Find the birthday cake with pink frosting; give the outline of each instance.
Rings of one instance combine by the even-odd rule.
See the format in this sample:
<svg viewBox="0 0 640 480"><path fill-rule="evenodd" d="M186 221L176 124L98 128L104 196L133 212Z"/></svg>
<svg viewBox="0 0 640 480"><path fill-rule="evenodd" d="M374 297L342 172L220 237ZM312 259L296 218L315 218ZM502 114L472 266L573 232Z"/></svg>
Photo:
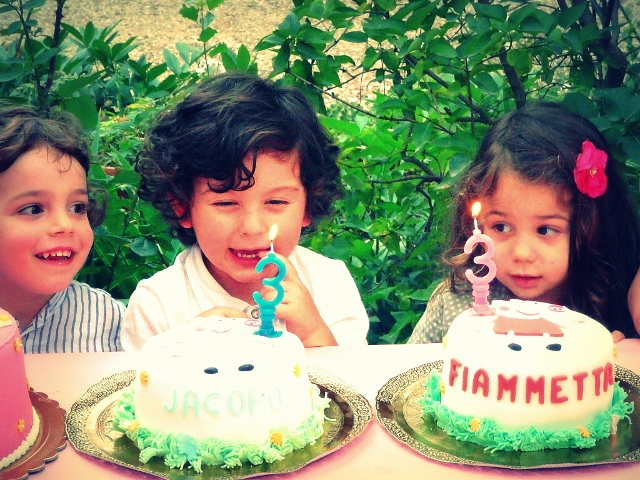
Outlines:
<svg viewBox="0 0 640 480"><path fill-rule="evenodd" d="M211 318L193 318L190 322L161 333L148 341L139 354L139 361L134 382L124 392L114 411L113 427L130 438L140 451L140 460L145 463L158 456L171 468L191 468L199 474L206 465L220 465L227 468L280 461L288 454L316 441L323 435L324 411L330 402L308 378L303 344L294 334L277 330L273 336L256 335L260 321L249 319Z"/></svg>
<svg viewBox="0 0 640 480"><path fill-rule="evenodd" d="M610 332L598 322L584 315L561 306L538 302L511 300L491 302L490 311L479 315L472 307L455 318L443 340L444 356L442 372L433 371L427 379L425 396L418 400L425 420L435 419L438 426L456 439L476 443L491 451L533 451L545 449L593 447L597 441L616 433L618 422L628 421L634 406L615 379L615 348Z"/></svg>
<svg viewBox="0 0 640 480"><path fill-rule="evenodd" d="M26 377L24 361L24 354L18 326L14 318L6 310L0 309L0 405L2 409L0 416L0 470L14 462L26 453L36 440L39 432L39 418L31 403L28 383Z"/></svg>

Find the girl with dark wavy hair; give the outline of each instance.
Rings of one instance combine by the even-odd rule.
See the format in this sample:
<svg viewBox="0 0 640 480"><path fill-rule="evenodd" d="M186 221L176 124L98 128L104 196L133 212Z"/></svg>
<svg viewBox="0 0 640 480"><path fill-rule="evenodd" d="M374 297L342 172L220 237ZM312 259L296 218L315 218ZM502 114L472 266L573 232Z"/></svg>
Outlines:
<svg viewBox="0 0 640 480"><path fill-rule="evenodd" d="M484 273L472 260L483 252L480 245L468 256L461 252L474 227L470 206L476 201L481 201L482 209L477 219L480 227L496 244L494 260L498 271L490 289L491 300L515 298L564 305L596 319L611 331L616 340L629 336L639 336L629 313L627 295L640 262L638 217L626 184L603 136L590 121L553 103L535 102L503 116L486 135L454 199L454 217L452 227L452 249L445 254L445 261L451 268L449 279L437 287L410 339L410 343L440 342L454 318L470 306L473 300L464 271L470 267L481 277Z"/></svg>
<svg viewBox="0 0 640 480"><path fill-rule="evenodd" d="M160 117L148 132L144 149L139 156L138 169L142 176L139 194L142 199L150 201L162 214L174 235L188 248L177 257L174 265L139 283L130 300L123 324L123 347L130 350L139 349L148 338L203 312L230 317L245 317L256 310L251 293L258 290L266 299L272 292L261 283L271 272L256 273L256 263L270 251L269 231L273 224L279 228L273 247L288 269L283 283L284 299L276 309L277 323L298 336L306 346L367 343L368 318L355 283L343 262L329 259L297 245L302 232L313 227L316 221L331 214L333 203L341 194L337 159L339 151L320 124L317 115L304 95L300 91L245 73L225 73L209 79Z"/></svg>

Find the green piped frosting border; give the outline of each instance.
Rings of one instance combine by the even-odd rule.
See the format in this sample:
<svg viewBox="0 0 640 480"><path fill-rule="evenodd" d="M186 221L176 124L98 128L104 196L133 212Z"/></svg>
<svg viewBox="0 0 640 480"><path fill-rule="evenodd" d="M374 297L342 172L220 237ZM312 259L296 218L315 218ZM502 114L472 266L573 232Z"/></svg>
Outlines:
<svg viewBox="0 0 640 480"><path fill-rule="evenodd" d="M611 417L616 414L620 422L623 418L631 422L629 415L634 411L634 403L625 401L628 394L615 382L611 407L600 413L596 419L581 432L578 428L555 431L531 428L507 431L499 427L494 419L461 415L441 404L440 375L436 370L432 370L425 385L426 389L425 395L416 401L422 406L422 416L432 416L440 428L458 440L471 442L484 446L486 450L493 452L502 450L507 451L537 451L547 449L572 448L592 448L598 440L609 437L611 433ZM472 424L476 427L472 431Z"/></svg>
<svg viewBox="0 0 640 480"><path fill-rule="evenodd" d="M273 431L281 434L282 444L274 445L269 437L262 445L234 442L212 437L202 440L196 440L191 436L183 434L170 434L138 425L135 417L133 388L129 387L123 390L122 397L113 410L113 429L123 433L132 440L140 451L140 461L146 463L153 457L163 457L166 465L172 468L182 469L186 466L192 467L195 472L201 473L203 466L221 465L222 467L231 468L247 463L258 465L264 462L271 463L283 459L285 455L313 443L323 434L324 410L329 406L330 398L320 396L320 391L316 385L312 385L313 391L313 410L311 415L298 427L292 431L277 428Z"/></svg>

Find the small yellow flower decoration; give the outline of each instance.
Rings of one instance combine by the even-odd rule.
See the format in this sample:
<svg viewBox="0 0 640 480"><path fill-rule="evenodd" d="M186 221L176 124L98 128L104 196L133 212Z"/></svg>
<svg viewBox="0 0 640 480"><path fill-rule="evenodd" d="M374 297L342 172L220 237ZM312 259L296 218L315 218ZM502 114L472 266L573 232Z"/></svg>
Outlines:
<svg viewBox="0 0 640 480"><path fill-rule="evenodd" d="M141 384L146 385L148 382L148 373L145 371L141 371L139 376L139 380Z"/></svg>
<svg viewBox="0 0 640 480"><path fill-rule="evenodd" d="M131 421L127 427L127 429L129 432L133 432L140 428L140 422L137 420L133 420L135 421Z"/></svg>
<svg viewBox="0 0 640 480"><path fill-rule="evenodd" d="M301 368L299 364L295 364L293 369L293 373L296 378L300 376L301 370Z"/></svg>
<svg viewBox="0 0 640 480"><path fill-rule="evenodd" d="M581 426L577 428L581 436L585 438L589 438L590 437L590 433L589 430Z"/></svg>
<svg viewBox="0 0 640 480"><path fill-rule="evenodd" d="M470 428L472 432L476 432L480 427L481 425L481 421L477 418L473 418L470 422Z"/></svg>
<svg viewBox="0 0 640 480"><path fill-rule="evenodd" d="M447 342L448 340L446 335L443 337L442 344L443 349L446 349L447 345Z"/></svg>
<svg viewBox="0 0 640 480"><path fill-rule="evenodd" d="M21 433L24 429L25 428L25 424L24 419L19 419L17 426L17 431Z"/></svg>
<svg viewBox="0 0 640 480"><path fill-rule="evenodd" d="M16 338L14 341L14 348L16 352L20 352L22 350L23 344L20 338Z"/></svg>
<svg viewBox="0 0 640 480"><path fill-rule="evenodd" d="M11 321L11 317L8 315L4 314L0 314L0 324L2 323L9 322Z"/></svg>
<svg viewBox="0 0 640 480"><path fill-rule="evenodd" d="M445 393L445 385L443 381L440 381L439 383L439 387L441 395L444 395Z"/></svg>
<svg viewBox="0 0 640 480"><path fill-rule="evenodd" d="M284 440L284 435L280 432L271 432L270 439L271 443L276 446L280 446L283 444Z"/></svg>
<svg viewBox="0 0 640 480"><path fill-rule="evenodd" d="M617 356L618 351L617 353L617 347L614 343L613 348L613 353L614 359L617 359L618 355Z"/></svg>

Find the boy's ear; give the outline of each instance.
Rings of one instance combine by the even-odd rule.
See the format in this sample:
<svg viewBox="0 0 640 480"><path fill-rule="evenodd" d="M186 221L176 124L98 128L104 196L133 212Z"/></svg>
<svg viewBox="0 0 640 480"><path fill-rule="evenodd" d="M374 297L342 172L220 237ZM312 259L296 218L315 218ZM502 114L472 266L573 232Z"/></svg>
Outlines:
<svg viewBox="0 0 640 480"><path fill-rule="evenodd" d="M180 201L170 196L170 204L179 220L179 224L184 228L192 228L192 224L190 216L187 212L187 207Z"/></svg>
<svg viewBox="0 0 640 480"><path fill-rule="evenodd" d="M312 218L310 214L306 213L305 212L302 223L302 227L306 227L310 225L312 222Z"/></svg>

